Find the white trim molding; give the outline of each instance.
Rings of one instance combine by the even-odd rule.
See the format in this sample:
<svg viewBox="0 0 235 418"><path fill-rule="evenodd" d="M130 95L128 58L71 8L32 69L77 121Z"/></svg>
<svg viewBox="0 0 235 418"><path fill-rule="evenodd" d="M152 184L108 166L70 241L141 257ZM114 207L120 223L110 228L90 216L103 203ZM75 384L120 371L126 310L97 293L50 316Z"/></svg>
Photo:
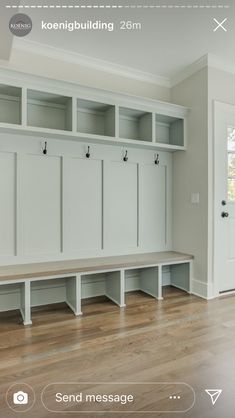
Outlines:
<svg viewBox="0 0 235 418"><path fill-rule="evenodd" d="M170 86L170 82L169 78L161 76L151 73L142 71L135 68L117 64L104 60L88 56L83 55L75 52L53 47L49 45L47 45L33 41L21 39L15 37L13 43L13 49L35 54L35 52L39 55L62 61L79 65L101 71L117 75L123 77L129 78L162 86L169 88Z"/></svg>
<svg viewBox="0 0 235 418"><path fill-rule="evenodd" d="M214 298L218 295L214 295L213 291L213 287L214 287L212 282L205 282L195 279L193 279L192 282L192 289L191 293L204 299L209 300Z"/></svg>
<svg viewBox="0 0 235 418"><path fill-rule="evenodd" d="M178 84L195 73L208 66L208 54L206 54L191 64L187 66L181 71L173 76L170 81L170 83L171 87L172 87Z"/></svg>
<svg viewBox="0 0 235 418"><path fill-rule="evenodd" d="M76 64L85 67L127 78L141 81L168 88L170 88L178 84L195 73L206 67L216 68L227 72L235 74L235 63L229 63L215 55L210 53L206 54L187 66L181 71L171 77L167 77L149 72L145 72L135 68L100 59L70 51L33 41L26 39L21 39L15 37L13 41L12 49L29 53L37 54L41 56L47 57L65 62Z"/></svg>
<svg viewBox="0 0 235 418"><path fill-rule="evenodd" d="M187 66L180 72L171 78L170 82L170 86L172 87L177 84L178 84L195 73L206 67L210 68L214 68L219 70L233 74L235 74L235 62L233 63L226 62L226 60L222 59L215 55L210 53L208 53L197 60L191 64Z"/></svg>

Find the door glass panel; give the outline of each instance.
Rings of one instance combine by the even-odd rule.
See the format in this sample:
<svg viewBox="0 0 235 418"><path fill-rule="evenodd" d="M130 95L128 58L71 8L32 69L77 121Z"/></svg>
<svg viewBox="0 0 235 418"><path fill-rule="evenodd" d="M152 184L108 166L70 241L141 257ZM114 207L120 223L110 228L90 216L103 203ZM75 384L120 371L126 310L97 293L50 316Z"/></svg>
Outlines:
<svg viewBox="0 0 235 418"><path fill-rule="evenodd" d="M234 178L235 180L235 152L234 154L232 153L228 153L228 177L230 178Z"/></svg>
<svg viewBox="0 0 235 418"><path fill-rule="evenodd" d="M227 187L228 201L233 202L235 202L235 128L233 127L228 127L227 130L228 150L228 170Z"/></svg>
<svg viewBox="0 0 235 418"><path fill-rule="evenodd" d="M235 179L228 179L228 200L232 202L235 202Z"/></svg>
<svg viewBox="0 0 235 418"><path fill-rule="evenodd" d="M235 128L233 127L228 127L227 129L228 145L228 151L235 151Z"/></svg>

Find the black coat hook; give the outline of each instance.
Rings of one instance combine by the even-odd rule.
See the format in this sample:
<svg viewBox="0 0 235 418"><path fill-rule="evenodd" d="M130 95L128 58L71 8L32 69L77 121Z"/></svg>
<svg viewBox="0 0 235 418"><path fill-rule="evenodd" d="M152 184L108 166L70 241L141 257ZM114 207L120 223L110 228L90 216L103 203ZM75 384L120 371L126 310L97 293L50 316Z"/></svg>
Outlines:
<svg viewBox="0 0 235 418"><path fill-rule="evenodd" d="M126 162L128 161L128 152L127 149L123 158L123 161Z"/></svg>
<svg viewBox="0 0 235 418"><path fill-rule="evenodd" d="M88 149L86 154L86 158L90 158L90 146L88 146Z"/></svg>
<svg viewBox="0 0 235 418"><path fill-rule="evenodd" d="M159 165L160 161L159 158L159 154L158 154L156 155L155 156L155 161L154 161L156 165Z"/></svg>
<svg viewBox="0 0 235 418"><path fill-rule="evenodd" d="M43 152L44 155L47 155L47 141L45 141Z"/></svg>

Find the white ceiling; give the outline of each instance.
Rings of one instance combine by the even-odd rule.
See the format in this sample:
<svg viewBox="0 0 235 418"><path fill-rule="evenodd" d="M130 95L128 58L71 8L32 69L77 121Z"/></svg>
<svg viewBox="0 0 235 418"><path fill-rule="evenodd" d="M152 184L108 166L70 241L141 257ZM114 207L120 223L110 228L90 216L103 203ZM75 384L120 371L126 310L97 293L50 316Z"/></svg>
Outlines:
<svg viewBox="0 0 235 418"><path fill-rule="evenodd" d="M108 1L82 0L38 0L28 1L21 1L21 5L82 5L97 5L124 6L120 9L116 8L85 8L20 9L32 17L33 25L33 30L24 40L35 41L39 43L116 64L133 68L148 73L169 78L173 77L188 65L207 53L215 54L222 60L235 64L234 46L235 42L235 0L226 1L212 0L203 1L189 0L174 1L166 0L160 2L155 0L112 0ZM53 22L66 20L71 21L99 20L115 22L116 29L112 32L84 31L71 32L65 31L41 31L41 20ZM135 31L121 31L118 24L122 20L130 20L141 23L143 29ZM213 32L214 26L213 17L220 21L227 17L226 27L229 31L225 32L221 29ZM185 5L185 8L143 8L144 5L166 6L175 5ZM210 6L210 8L200 8L199 5ZM134 9L125 7L129 5L136 6ZM187 8L194 5L199 7ZM137 5L143 7L137 9ZM224 8L215 7L220 5Z"/></svg>

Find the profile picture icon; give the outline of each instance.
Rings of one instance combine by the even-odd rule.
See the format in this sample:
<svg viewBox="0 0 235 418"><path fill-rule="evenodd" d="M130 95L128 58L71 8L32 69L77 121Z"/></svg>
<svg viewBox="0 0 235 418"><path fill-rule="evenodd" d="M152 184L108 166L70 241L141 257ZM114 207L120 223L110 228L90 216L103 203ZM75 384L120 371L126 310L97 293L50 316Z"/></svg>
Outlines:
<svg viewBox="0 0 235 418"><path fill-rule="evenodd" d="M13 394L13 403L16 405L27 405L28 403L28 395L27 393L22 391L18 391Z"/></svg>

